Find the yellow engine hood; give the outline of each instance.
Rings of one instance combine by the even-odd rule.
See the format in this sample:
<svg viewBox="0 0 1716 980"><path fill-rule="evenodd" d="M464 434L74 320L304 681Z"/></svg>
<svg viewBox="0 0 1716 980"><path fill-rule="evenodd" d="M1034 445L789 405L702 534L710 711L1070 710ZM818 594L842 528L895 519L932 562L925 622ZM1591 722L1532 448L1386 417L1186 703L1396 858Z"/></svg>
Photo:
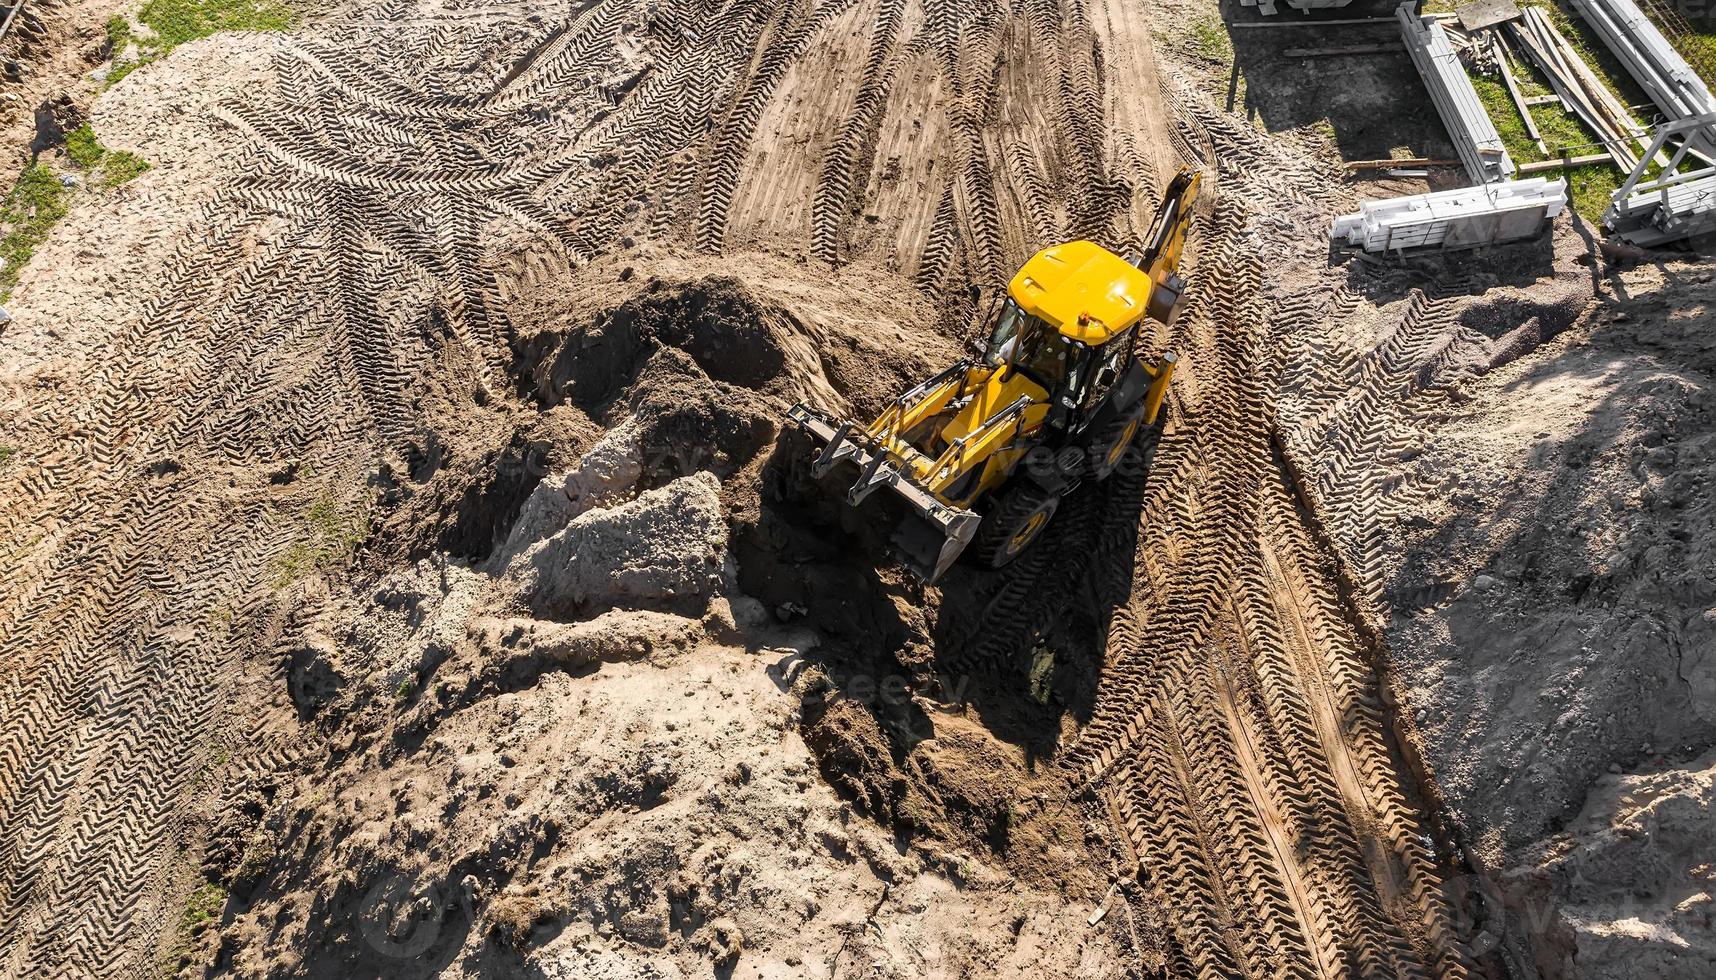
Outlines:
<svg viewBox="0 0 1716 980"><path fill-rule="evenodd" d="M1025 312L1038 316L1068 338L1087 345L1100 345L1137 322L1145 313L1153 283L1146 275L1122 258L1089 241L1075 241L1041 250L1022 267L1009 284L1009 294Z"/></svg>

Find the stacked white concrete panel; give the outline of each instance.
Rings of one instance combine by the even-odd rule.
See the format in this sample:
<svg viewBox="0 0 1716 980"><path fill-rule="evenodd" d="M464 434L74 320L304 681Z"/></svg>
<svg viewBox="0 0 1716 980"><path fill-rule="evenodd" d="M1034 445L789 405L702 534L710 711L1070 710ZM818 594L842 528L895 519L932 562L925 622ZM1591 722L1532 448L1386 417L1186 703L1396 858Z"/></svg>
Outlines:
<svg viewBox="0 0 1716 980"><path fill-rule="evenodd" d="M1397 8L1397 16L1408 51L1425 84L1466 169L1474 181L1483 184L1509 180L1517 170L1502 140L1442 27L1434 19L1415 16L1412 3L1404 3Z"/></svg>
<svg viewBox="0 0 1716 980"><path fill-rule="evenodd" d="M1335 243L1376 253L1426 249L1460 249L1537 237L1566 204L1566 182L1560 179L1532 178L1364 203L1358 213L1337 218L1330 236Z"/></svg>
<svg viewBox="0 0 1716 980"><path fill-rule="evenodd" d="M1352 0L1284 0L1287 6L1299 11L1346 7ZM1241 0L1241 6L1257 7L1262 14L1272 16L1278 12L1276 0Z"/></svg>

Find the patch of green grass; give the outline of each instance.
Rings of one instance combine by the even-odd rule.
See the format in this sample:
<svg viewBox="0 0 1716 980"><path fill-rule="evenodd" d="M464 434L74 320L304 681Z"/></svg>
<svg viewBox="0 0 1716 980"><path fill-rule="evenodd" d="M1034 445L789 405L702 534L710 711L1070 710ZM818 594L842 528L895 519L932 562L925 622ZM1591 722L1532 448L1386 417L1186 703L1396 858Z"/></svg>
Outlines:
<svg viewBox="0 0 1716 980"><path fill-rule="evenodd" d="M117 187L130 181L151 168L151 164L141 157L128 151L109 151L103 159L101 180L105 187Z"/></svg>
<svg viewBox="0 0 1716 980"><path fill-rule="evenodd" d="M1054 651L1045 645L1038 644L1033 651L1033 658L1028 674L1028 687L1031 697L1040 704L1046 704L1052 690L1053 675L1056 659Z"/></svg>
<svg viewBox="0 0 1716 980"><path fill-rule="evenodd" d="M104 188L116 187L133 179L150 168L150 164L140 156L126 151L111 151L102 145L89 124L85 123L67 137L66 152L70 161L79 168L94 172L94 181Z"/></svg>
<svg viewBox="0 0 1716 980"><path fill-rule="evenodd" d="M1693 68L1709 86L1716 87L1716 25L1707 21L1701 24L1697 23L1691 25L1691 32L1671 37L1671 41Z"/></svg>
<svg viewBox="0 0 1716 980"><path fill-rule="evenodd" d="M134 70L165 56L178 45L223 31L278 31L292 29L299 21L297 10L281 0L149 0L137 14L137 21L152 32L152 36L139 36L122 16L111 18L106 25L115 63L107 76L107 84L112 85ZM136 41L136 53L121 63L127 43Z"/></svg>
<svg viewBox="0 0 1716 980"><path fill-rule="evenodd" d="M190 963L192 942L203 932L217 923L227 898L227 891L218 884L208 883L198 888L188 896L181 912L178 933L160 949L156 973L163 976L175 976Z"/></svg>
<svg viewBox="0 0 1716 980"><path fill-rule="evenodd" d="M194 937L218 921L221 912L226 902L227 894L225 889L218 884L208 883L195 890L187 899L181 915L181 925L188 936Z"/></svg>
<svg viewBox="0 0 1716 980"><path fill-rule="evenodd" d="M1230 62L1233 57L1232 43L1226 25L1220 17L1215 15L1206 15L1194 21L1187 32L1193 53L1208 60L1220 62Z"/></svg>
<svg viewBox="0 0 1716 980"><path fill-rule="evenodd" d="M17 452L16 448L8 445L0 445L0 469L3 469L8 462Z"/></svg>
<svg viewBox="0 0 1716 980"><path fill-rule="evenodd" d="M127 61L121 64L116 64L109 72L106 78L106 85L111 86L133 71L155 61L156 57L144 56L137 59Z"/></svg>
<svg viewBox="0 0 1716 980"><path fill-rule="evenodd" d="M414 683L410 677L402 679L393 691L394 700L402 702L408 699L411 695L414 689Z"/></svg>
<svg viewBox="0 0 1716 980"><path fill-rule="evenodd" d="M96 166L106 151L97 139L91 126L86 122L67 136L65 148L68 157L76 166L86 169Z"/></svg>
<svg viewBox="0 0 1716 980"><path fill-rule="evenodd" d="M1532 117L1549 152L1540 151L1530 136L1502 80L1475 74L1472 80L1480 100L1494 123L1510 156L1518 163L1536 162L1565 155L1578 155L1600 152L1595 136L1577 118L1558 105L1548 104L1531 107Z"/></svg>
<svg viewBox="0 0 1716 980"><path fill-rule="evenodd" d="M107 20L105 27L111 56L117 56L121 54L125 46L131 41L133 36L129 20L122 14L115 14Z"/></svg>
<svg viewBox="0 0 1716 980"><path fill-rule="evenodd" d="M289 6L276 0L151 0L139 11L138 20L153 30L157 36L150 42L168 50L181 44L227 30L287 30L297 23L297 15Z"/></svg>
<svg viewBox="0 0 1716 980"><path fill-rule="evenodd" d="M253 881L259 879L276 857L277 849L273 838L260 830L250 836L240 860L233 873L234 882Z"/></svg>
<svg viewBox="0 0 1716 980"><path fill-rule="evenodd" d="M0 270L0 301L4 300L18 281L21 270L68 209L68 190L57 175L43 164L34 164L24 170L16 184L0 203L0 260L4 260L4 268Z"/></svg>
<svg viewBox="0 0 1716 980"><path fill-rule="evenodd" d="M367 532L367 520L364 515L345 511L331 497L323 497L313 503L306 514L310 535L308 540L295 542L282 557L276 560L274 586L282 589L303 578L344 565Z"/></svg>
<svg viewBox="0 0 1716 980"><path fill-rule="evenodd" d="M1566 178L1573 207L1583 217L1594 224L1598 223L1609 206L1613 195L1624 179L1615 166L1606 164L1588 164L1561 170L1561 175Z"/></svg>

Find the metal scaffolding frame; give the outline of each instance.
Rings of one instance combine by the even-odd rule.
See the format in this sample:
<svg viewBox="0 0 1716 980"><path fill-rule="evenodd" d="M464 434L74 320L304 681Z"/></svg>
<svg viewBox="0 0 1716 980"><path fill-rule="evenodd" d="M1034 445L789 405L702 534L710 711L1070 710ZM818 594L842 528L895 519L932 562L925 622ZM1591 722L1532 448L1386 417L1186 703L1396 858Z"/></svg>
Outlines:
<svg viewBox="0 0 1716 980"><path fill-rule="evenodd" d="M1685 171L1681 169L1692 153L1696 136L1716 131L1716 111L1660 125L1648 153L1633 170L1626 182L1617 190L1603 219L1605 227L1618 237L1633 244L1646 247L1716 232L1716 167L1708 165ZM1666 166L1656 176L1646 180L1652 162L1676 137L1681 140Z"/></svg>

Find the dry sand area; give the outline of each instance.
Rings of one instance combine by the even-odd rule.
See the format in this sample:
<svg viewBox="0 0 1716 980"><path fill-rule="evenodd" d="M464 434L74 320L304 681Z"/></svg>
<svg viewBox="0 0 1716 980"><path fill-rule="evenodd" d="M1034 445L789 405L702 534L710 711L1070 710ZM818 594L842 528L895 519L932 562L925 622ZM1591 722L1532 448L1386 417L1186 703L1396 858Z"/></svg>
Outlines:
<svg viewBox="0 0 1716 980"><path fill-rule="evenodd" d="M23 272L0 336L0 672L0 976L551 977L1699 978L1716 975L1716 322L1716 266L1684 254L1611 265L1586 226L1564 217L1550 242L1386 264L1329 260L1327 222L1378 187L1344 179L1326 127L1285 122L1268 54L1247 38L1245 96L1194 31L1214 6L1125 0L446 3L392 0L314 12L293 32L206 37L96 93L81 62L34 37L29 95L0 106L18 139L54 76L83 101L104 144L142 154L154 169L111 193L82 195ZM794 400L866 415L952 356L975 311L968 285L999 283L1037 247L1080 236L1122 248L1141 236L1158 189L1182 162L1206 171L1184 316L1156 339L1181 354L1166 433L1152 455L1066 500L1045 543L999 574L963 570L927 589L877 560L814 487L780 421ZM1383 57L1344 90L1333 128L1390 110L1403 67ZM66 4L52 15L85 42L112 10Z"/></svg>

